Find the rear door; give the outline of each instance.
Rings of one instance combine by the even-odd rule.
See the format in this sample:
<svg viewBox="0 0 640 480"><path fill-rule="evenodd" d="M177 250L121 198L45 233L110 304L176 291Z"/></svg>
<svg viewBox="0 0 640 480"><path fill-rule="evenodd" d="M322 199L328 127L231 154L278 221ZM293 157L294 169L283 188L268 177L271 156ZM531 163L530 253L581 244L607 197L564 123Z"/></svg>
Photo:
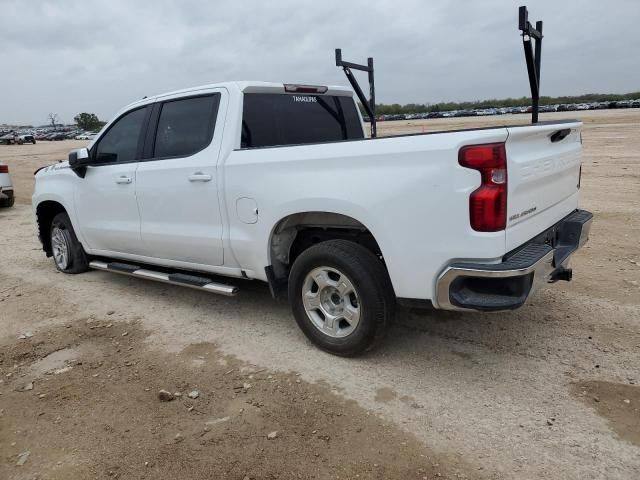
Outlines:
<svg viewBox="0 0 640 480"><path fill-rule="evenodd" d="M159 102L155 105L145 146L145 161L140 163L137 172L137 198L141 219L140 230L143 254L151 258L214 266L223 265L223 249L222 240L223 226L218 192L222 184L217 174L217 163L221 144L227 100L226 89L214 89L205 94L178 97Z"/></svg>
<svg viewBox="0 0 640 480"><path fill-rule="evenodd" d="M542 124L508 128L509 135L506 144L508 168L508 190L506 244L508 251L521 245L557 222L577 208L582 146L581 135L582 123L577 122Z"/></svg>

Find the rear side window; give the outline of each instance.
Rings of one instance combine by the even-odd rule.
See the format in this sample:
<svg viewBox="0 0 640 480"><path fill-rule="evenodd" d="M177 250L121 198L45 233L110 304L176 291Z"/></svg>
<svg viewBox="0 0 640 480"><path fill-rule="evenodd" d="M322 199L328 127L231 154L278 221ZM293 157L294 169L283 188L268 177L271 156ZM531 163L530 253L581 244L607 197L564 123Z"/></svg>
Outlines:
<svg viewBox="0 0 640 480"><path fill-rule="evenodd" d="M277 146L325 142L365 138L354 101L351 97L279 94L247 93L244 98L241 148Z"/></svg>
<svg viewBox="0 0 640 480"><path fill-rule="evenodd" d="M212 140L220 98L220 94L211 95L170 101L163 103L159 117L155 138L154 157L159 158L189 156L205 148Z"/></svg>

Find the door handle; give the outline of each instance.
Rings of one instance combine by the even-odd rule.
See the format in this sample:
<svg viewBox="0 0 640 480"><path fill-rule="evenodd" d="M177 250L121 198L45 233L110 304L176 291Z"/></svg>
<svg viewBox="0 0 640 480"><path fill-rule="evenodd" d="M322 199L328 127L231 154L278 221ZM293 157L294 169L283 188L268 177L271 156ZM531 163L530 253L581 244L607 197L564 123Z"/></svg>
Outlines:
<svg viewBox="0 0 640 480"><path fill-rule="evenodd" d="M187 177L190 182L207 182L212 180L212 176L208 174L206 174L202 172L195 172Z"/></svg>
<svg viewBox="0 0 640 480"><path fill-rule="evenodd" d="M132 179L129 177L124 176L120 176L116 181L117 184L130 184L132 183Z"/></svg>

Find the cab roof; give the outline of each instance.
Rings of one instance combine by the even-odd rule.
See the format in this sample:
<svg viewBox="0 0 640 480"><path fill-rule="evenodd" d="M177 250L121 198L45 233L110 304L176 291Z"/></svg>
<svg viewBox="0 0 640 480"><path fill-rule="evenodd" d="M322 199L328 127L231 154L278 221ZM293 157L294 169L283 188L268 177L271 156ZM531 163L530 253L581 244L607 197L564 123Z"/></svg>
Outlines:
<svg viewBox="0 0 640 480"><path fill-rule="evenodd" d="M331 85L327 86L295 84L289 84L273 82L251 81L231 81L197 86L163 93L143 98L126 106L123 110L129 109L134 106L141 104L152 103L167 97L192 93L195 94L202 91L214 88L226 88L231 91L239 91L243 93L288 93L295 94L295 92L285 91L285 85L294 85L302 87L320 87L326 91L314 93L320 95L343 96L353 96L353 91L347 87Z"/></svg>

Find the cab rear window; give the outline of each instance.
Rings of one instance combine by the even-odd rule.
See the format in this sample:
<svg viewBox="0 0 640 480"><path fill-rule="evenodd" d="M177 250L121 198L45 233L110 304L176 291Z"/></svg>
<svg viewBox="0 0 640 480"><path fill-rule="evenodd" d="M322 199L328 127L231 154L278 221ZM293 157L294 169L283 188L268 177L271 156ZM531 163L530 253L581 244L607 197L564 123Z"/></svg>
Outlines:
<svg viewBox="0 0 640 480"><path fill-rule="evenodd" d="M293 145L336 141L365 138L356 107L352 97L316 95L246 93L244 97L241 148L248 148Z"/></svg>

